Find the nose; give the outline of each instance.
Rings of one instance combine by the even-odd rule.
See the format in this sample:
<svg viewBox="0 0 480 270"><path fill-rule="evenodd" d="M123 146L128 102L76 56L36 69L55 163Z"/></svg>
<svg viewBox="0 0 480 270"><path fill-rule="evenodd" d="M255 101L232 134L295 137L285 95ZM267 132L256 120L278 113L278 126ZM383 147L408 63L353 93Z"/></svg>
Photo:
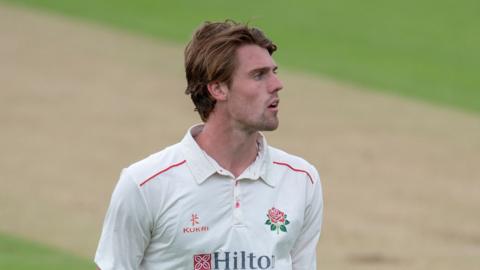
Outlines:
<svg viewBox="0 0 480 270"><path fill-rule="evenodd" d="M281 81L276 73L273 73L272 75L272 79L270 83L270 88L269 88L271 92L277 92L283 89L283 85Z"/></svg>

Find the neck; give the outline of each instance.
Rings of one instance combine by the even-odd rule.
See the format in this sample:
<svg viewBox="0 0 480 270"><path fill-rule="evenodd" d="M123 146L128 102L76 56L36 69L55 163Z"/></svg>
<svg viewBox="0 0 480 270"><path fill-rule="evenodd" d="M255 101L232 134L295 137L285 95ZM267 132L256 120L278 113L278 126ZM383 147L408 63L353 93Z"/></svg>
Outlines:
<svg viewBox="0 0 480 270"><path fill-rule="evenodd" d="M197 136L196 140L200 147L210 156L214 159L224 168L228 170L236 177L237 177L251 164L255 161L258 152L257 141L259 134L258 132L252 132L243 130L229 126L224 123L218 125L213 122L207 122L204 127L201 133Z"/></svg>

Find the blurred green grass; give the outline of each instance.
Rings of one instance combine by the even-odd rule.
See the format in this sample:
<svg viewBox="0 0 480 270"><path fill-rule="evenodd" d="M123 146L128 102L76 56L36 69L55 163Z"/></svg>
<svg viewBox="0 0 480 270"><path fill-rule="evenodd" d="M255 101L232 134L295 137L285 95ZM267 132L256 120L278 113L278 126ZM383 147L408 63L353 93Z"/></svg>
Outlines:
<svg viewBox="0 0 480 270"><path fill-rule="evenodd" d="M248 21L264 30L281 47L276 57L279 62L293 69L321 74L368 88L414 97L427 101L444 104L471 111L480 112L480 76L477 76L480 60L480 2L476 0L415 0L393 1L370 0L360 1L352 0L254 1L229 1L219 0L207 1L101 0L0 0L44 8L109 24L118 27L178 42L182 45L188 40L193 30L203 21L230 18L243 22Z"/></svg>
<svg viewBox="0 0 480 270"><path fill-rule="evenodd" d="M11 270L45 270L60 269L83 270L90 270L95 269L94 263L65 253L61 251L46 247L40 244L31 242L18 238L10 236L4 234L0 234L0 269Z"/></svg>

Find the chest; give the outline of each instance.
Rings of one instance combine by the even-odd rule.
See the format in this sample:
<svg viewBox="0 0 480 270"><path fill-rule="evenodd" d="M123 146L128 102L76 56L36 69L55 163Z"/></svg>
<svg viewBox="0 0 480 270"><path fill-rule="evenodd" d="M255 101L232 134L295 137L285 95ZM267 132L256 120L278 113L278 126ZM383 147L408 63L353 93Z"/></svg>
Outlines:
<svg viewBox="0 0 480 270"><path fill-rule="evenodd" d="M176 254L184 254L189 257L199 254L210 254L226 252L232 254L258 254L254 256L287 256L300 233L303 222L303 216L305 209L305 200L302 188L287 188L282 185L272 187L259 180L244 179L235 181L231 179L218 177L207 181L199 185L179 185L170 190L162 208L156 216L152 239L159 242L170 251L174 250Z"/></svg>

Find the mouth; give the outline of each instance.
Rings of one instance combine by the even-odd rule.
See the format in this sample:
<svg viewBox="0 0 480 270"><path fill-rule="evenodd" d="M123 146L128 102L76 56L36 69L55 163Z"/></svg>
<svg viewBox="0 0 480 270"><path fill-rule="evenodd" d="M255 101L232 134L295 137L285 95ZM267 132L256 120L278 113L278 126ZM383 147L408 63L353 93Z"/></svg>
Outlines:
<svg viewBox="0 0 480 270"><path fill-rule="evenodd" d="M278 110L279 102L280 102L279 99L275 99L277 100L272 101L268 107L270 109L274 110Z"/></svg>

